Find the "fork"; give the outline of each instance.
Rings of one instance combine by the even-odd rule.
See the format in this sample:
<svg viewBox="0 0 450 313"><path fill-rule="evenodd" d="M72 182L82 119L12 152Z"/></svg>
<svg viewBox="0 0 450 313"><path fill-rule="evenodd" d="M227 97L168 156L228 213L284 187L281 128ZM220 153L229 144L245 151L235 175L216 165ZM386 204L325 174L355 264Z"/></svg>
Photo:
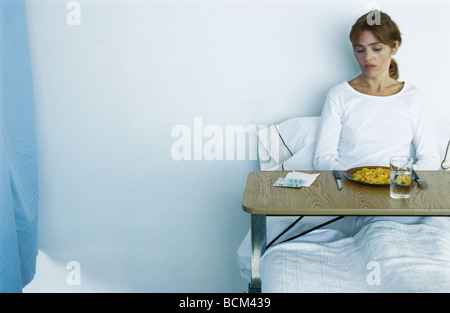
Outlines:
<svg viewBox="0 0 450 313"><path fill-rule="evenodd" d="M428 187L427 183L426 182L426 181L420 179L416 172L414 171L416 170L412 170L412 172L414 175L416 180L419 184L419 186L423 189L427 189Z"/></svg>

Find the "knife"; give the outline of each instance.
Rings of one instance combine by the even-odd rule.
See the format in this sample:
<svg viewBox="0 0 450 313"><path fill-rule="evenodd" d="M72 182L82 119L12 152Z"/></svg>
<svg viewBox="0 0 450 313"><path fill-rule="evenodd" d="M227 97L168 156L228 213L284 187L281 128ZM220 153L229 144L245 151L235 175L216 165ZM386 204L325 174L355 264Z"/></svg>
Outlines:
<svg viewBox="0 0 450 313"><path fill-rule="evenodd" d="M335 177L339 190L342 189L343 185L342 184L342 180L340 175L338 171L337 170L333 170L333 173Z"/></svg>

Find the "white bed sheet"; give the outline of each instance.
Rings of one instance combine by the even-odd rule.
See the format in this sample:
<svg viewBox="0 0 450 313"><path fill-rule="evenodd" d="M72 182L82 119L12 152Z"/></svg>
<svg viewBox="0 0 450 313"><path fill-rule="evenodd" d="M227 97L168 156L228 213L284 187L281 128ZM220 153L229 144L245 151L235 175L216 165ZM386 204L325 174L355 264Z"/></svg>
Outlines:
<svg viewBox="0 0 450 313"><path fill-rule="evenodd" d="M339 239L339 235L329 242L289 242L274 246L268 249L261 260L262 292L450 292L450 232L444 228L426 224L404 224L388 220L379 220L375 219L361 228L354 236ZM333 230L323 230L328 233Z"/></svg>

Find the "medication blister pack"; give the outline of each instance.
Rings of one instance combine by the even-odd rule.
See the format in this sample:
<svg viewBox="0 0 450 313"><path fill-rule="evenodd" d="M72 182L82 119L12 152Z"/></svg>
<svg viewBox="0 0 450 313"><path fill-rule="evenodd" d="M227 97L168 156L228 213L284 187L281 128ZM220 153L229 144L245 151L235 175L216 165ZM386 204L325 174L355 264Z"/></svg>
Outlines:
<svg viewBox="0 0 450 313"><path fill-rule="evenodd" d="M298 188L302 187L303 180L301 179L292 178L286 177L284 178L280 177L282 178L278 178L276 182L272 186L279 187Z"/></svg>

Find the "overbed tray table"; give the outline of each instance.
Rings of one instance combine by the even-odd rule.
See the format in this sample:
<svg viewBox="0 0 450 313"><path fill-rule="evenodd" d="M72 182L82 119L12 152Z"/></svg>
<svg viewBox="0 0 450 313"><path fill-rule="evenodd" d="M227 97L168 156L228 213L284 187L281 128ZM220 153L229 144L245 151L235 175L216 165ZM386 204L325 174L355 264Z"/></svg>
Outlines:
<svg viewBox="0 0 450 313"><path fill-rule="evenodd" d="M266 249L266 216L290 215L295 216L354 216L359 215L376 216L450 216L450 171L418 171L419 177L428 183L429 189L421 189L416 182L412 185L410 199L396 200L389 197L389 187L365 185L356 183L343 178L343 188L339 190L332 171L301 171L308 173L319 173L317 179L311 186L298 189L273 187L274 182L279 178L287 175L288 171L255 171L248 175L243 202L243 210L251 215L251 282L249 286L249 292L261 292L261 281L259 269L260 260Z"/></svg>

